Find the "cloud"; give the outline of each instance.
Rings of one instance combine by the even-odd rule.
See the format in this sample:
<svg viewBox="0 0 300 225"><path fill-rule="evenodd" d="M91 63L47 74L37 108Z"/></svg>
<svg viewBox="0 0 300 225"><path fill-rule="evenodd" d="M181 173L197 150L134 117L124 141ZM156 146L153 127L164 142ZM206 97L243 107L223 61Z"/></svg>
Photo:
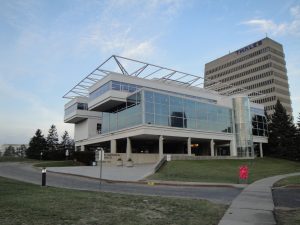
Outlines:
<svg viewBox="0 0 300 225"><path fill-rule="evenodd" d="M291 35L300 36L300 6L295 6L290 8L291 21L287 22L277 23L272 20L264 19L253 19L246 21L242 22L242 24L252 27L254 27L254 30L260 32L268 33L274 36L283 35Z"/></svg>
<svg viewBox="0 0 300 225"><path fill-rule="evenodd" d="M182 0L151 0L147 1L133 0L114 0L100 1L96 0L90 1L77 0L76 4L68 1L58 7L54 4L49 5L45 2L32 0L24 1L20 0L4 1L0 8L0 19L9 29L11 42L11 46L3 46L5 56L0 65L3 74L9 74L9 76L0 77L0 96L1 104L6 106L0 112L0 143L16 142L21 143L27 142L37 128L41 128L46 135L52 123L56 125L59 131L68 130L72 135L73 125L63 123L63 99L57 99L58 93L62 92L60 84L68 83L71 77L66 68L71 67L73 62L79 62L87 59L91 61L96 57L102 56L106 58L114 53L127 57L145 60L151 57L157 59L160 51L156 46L160 38L168 32L168 26L177 16L187 4ZM1 35L8 36L9 33L2 30Z"/></svg>
<svg viewBox="0 0 300 225"><path fill-rule="evenodd" d="M283 24L277 24L272 21L273 20L257 19L253 19L248 21L243 22L243 24L252 26L257 28L257 30L262 32L269 33L276 35L280 34L285 33L287 28L287 24L281 23Z"/></svg>
<svg viewBox="0 0 300 225"><path fill-rule="evenodd" d="M81 51L86 51L91 48L95 48L106 54L118 54L129 57L147 58L155 54L155 41L167 30L166 26L173 20L183 7L183 0L168 0L134 1L115 0L106 3L104 11L101 12L101 16L95 21L89 24L86 29L82 31L82 35L79 46Z"/></svg>
<svg viewBox="0 0 300 225"><path fill-rule="evenodd" d="M300 18L300 6L293 6L295 7L291 7L290 10L291 15L296 18Z"/></svg>
<svg viewBox="0 0 300 225"><path fill-rule="evenodd" d="M0 119L1 123L0 132L0 143L27 143L34 133L38 128L42 130L45 136L46 136L49 128L51 124L55 124L57 127L59 135L63 134L64 130L68 130L71 135L73 135L73 130L71 125L63 123L63 115L54 109L49 106L37 96L33 94L15 87L15 86L1 79L0 80L0 96L1 101L6 107L1 110L1 114Z"/></svg>

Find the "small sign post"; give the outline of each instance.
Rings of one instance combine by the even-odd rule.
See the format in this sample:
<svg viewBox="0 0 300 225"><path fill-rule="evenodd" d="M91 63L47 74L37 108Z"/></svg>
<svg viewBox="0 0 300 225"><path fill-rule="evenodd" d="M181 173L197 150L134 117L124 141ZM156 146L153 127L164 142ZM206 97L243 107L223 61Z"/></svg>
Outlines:
<svg viewBox="0 0 300 225"><path fill-rule="evenodd" d="M100 184L99 182L100 185L100 189L101 189L102 181L101 183L102 177L102 163L104 162L102 162L104 158L104 152L103 148L99 148L101 147L97 148L99 156L97 157L99 157L99 161L100 165L99 164L100 168L100 178L99 176L100 180Z"/></svg>
<svg viewBox="0 0 300 225"><path fill-rule="evenodd" d="M67 148L65 152L66 160L68 160L69 154L69 150Z"/></svg>
<svg viewBox="0 0 300 225"><path fill-rule="evenodd" d="M44 168L46 167L42 168L42 185L43 187L46 186L46 168Z"/></svg>
<svg viewBox="0 0 300 225"><path fill-rule="evenodd" d="M247 165L243 165L239 167L239 179L240 183L243 182L244 182L248 183L249 171L249 169Z"/></svg>
<svg viewBox="0 0 300 225"><path fill-rule="evenodd" d="M169 153L167 156L167 160L168 162L171 161L171 155Z"/></svg>

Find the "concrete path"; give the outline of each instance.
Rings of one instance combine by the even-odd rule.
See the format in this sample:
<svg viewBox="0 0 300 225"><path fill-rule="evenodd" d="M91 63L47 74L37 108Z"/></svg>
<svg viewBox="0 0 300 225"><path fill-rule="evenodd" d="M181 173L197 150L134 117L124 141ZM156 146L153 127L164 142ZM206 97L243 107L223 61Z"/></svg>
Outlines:
<svg viewBox="0 0 300 225"><path fill-rule="evenodd" d="M137 181L142 179L151 174L156 164L150 164L136 165L133 167L125 167L127 166L119 167L114 165L104 164L102 166L102 179L110 180L115 181ZM47 171L52 172L68 174L76 175L94 178L99 178L100 176L100 167L98 166L80 166L78 167L49 167L48 166Z"/></svg>
<svg viewBox="0 0 300 225"><path fill-rule="evenodd" d="M277 225L273 214L274 206L271 189L274 183L281 179L289 176L300 175L300 173L291 173L293 174L280 175L267 178L257 181L245 188L239 195L232 203L219 223L219 225Z"/></svg>

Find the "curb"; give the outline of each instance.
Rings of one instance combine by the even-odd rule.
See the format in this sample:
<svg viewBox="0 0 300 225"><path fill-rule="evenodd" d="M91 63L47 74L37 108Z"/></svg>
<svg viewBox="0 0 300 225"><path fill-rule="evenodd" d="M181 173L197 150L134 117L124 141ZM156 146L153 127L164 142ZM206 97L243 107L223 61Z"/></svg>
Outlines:
<svg viewBox="0 0 300 225"><path fill-rule="evenodd" d="M164 186L174 186L179 187L177 186L188 187L217 187L238 188L244 188L248 185L242 184L228 184L214 183L186 182L167 181L153 180L148 180L132 181L112 180L106 179L102 179L100 180L103 181L107 183L122 183L122 184L126 183L130 184L147 185L153 186L157 185ZM97 181L99 181L100 179L98 178L81 175L76 174L72 174L61 172L48 171L50 170L46 171L49 173L66 175L71 176L90 179Z"/></svg>

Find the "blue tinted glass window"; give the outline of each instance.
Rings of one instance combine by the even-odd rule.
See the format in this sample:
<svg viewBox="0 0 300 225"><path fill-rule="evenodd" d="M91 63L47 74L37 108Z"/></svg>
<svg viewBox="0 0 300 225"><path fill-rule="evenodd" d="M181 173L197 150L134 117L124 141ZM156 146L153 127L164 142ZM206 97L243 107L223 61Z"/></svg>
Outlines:
<svg viewBox="0 0 300 225"><path fill-rule="evenodd" d="M154 124L154 114L146 113L145 116L145 123L148 124Z"/></svg>
<svg viewBox="0 0 300 225"><path fill-rule="evenodd" d="M145 93L145 101L152 102L153 102L153 94L155 93L148 91L143 92Z"/></svg>
<svg viewBox="0 0 300 225"><path fill-rule="evenodd" d="M88 104L86 103L77 103L77 109L82 110L88 110Z"/></svg>
<svg viewBox="0 0 300 225"><path fill-rule="evenodd" d="M208 115L208 120L211 121L217 121L217 113L212 111L212 113L211 111Z"/></svg>
<svg viewBox="0 0 300 225"><path fill-rule="evenodd" d="M192 129L197 129L197 120L195 119L187 119L187 128Z"/></svg>
<svg viewBox="0 0 300 225"><path fill-rule="evenodd" d="M181 113L182 114L183 113L183 109L182 105L170 105L170 112L171 116L174 116L174 114Z"/></svg>
<svg viewBox="0 0 300 225"><path fill-rule="evenodd" d="M128 92L129 90L128 84L122 83L122 86L121 84L122 91Z"/></svg>
<svg viewBox="0 0 300 225"><path fill-rule="evenodd" d="M178 106L183 107L183 102L182 98L171 96L170 97L170 105L174 105Z"/></svg>
<svg viewBox="0 0 300 225"><path fill-rule="evenodd" d="M185 124L184 126L184 121L183 117L177 117L171 116L170 118L171 126L174 127L180 127L182 128L187 126Z"/></svg>
<svg viewBox="0 0 300 225"><path fill-rule="evenodd" d="M155 124L167 126L169 125L169 117L167 116L155 115Z"/></svg>
<svg viewBox="0 0 300 225"><path fill-rule="evenodd" d="M145 102L145 111L148 113L154 113L154 104L151 102Z"/></svg>
<svg viewBox="0 0 300 225"><path fill-rule="evenodd" d="M155 101L155 103L164 104L169 104L169 96L164 94L156 93L154 93Z"/></svg>
<svg viewBox="0 0 300 225"><path fill-rule="evenodd" d="M133 85L129 84L129 88L128 86L129 90L129 92L133 92L137 90L135 89L137 89L135 85Z"/></svg>
<svg viewBox="0 0 300 225"><path fill-rule="evenodd" d="M155 104L155 113L158 114L163 115L167 115L168 117L169 113L169 105L159 104Z"/></svg>
<svg viewBox="0 0 300 225"><path fill-rule="evenodd" d="M119 92L120 88L120 83L115 81L112 81L112 89L114 90L118 90Z"/></svg>

